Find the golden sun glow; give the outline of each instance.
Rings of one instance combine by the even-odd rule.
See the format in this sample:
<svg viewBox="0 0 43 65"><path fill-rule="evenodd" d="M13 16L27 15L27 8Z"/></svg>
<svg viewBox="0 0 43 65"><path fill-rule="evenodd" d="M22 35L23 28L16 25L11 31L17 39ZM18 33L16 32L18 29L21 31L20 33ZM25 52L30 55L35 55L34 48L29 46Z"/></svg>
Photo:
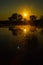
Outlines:
<svg viewBox="0 0 43 65"><path fill-rule="evenodd" d="M24 13L24 17L28 16L27 15L27 13Z"/></svg>
<svg viewBox="0 0 43 65"><path fill-rule="evenodd" d="M27 31L25 28L24 30L25 34Z"/></svg>
<svg viewBox="0 0 43 65"><path fill-rule="evenodd" d="M30 16L31 14L32 16L32 12L30 7L29 9L28 6L24 6L26 7L21 7L21 10L20 8L18 12L22 15L22 16L24 19L29 20Z"/></svg>
<svg viewBox="0 0 43 65"><path fill-rule="evenodd" d="M23 13L23 18L27 18L28 16L28 14L27 13Z"/></svg>

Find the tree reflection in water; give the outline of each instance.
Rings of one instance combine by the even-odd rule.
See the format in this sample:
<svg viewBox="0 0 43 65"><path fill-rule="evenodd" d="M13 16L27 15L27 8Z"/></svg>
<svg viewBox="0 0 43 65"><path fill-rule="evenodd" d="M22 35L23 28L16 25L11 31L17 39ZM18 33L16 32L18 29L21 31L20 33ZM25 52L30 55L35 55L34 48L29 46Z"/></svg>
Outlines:
<svg viewBox="0 0 43 65"><path fill-rule="evenodd" d="M19 41L17 41L18 44L17 44L17 46L16 46L16 55L14 56L14 58L12 58L13 59L13 61L11 60L13 64L15 64L15 65L25 65L26 64L27 65L27 63L29 64L30 63L36 59L33 60L34 57L37 59L37 57L38 57L39 53L41 52L39 51L40 49L38 48L39 46L38 44L39 44L39 42L36 35L35 34L36 34L37 30L35 29L33 31L32 30L30 30L31 33L29 33L24 36L23 36L23 39L21 41L19 37ZM14 36L16 35L17 36L19 31L20 31L20 34L19 35L21 35L23 31L21 29L15 29L13 28L11 30ZM36 56L37 53L38 55ZM33 55L35 55L33 56ZM16 44L16 43L15 43ZM39 53L38 53L39 52ZM36 57L35 57L36 56ZM37 61L37 60L36 61Z"/></svg>

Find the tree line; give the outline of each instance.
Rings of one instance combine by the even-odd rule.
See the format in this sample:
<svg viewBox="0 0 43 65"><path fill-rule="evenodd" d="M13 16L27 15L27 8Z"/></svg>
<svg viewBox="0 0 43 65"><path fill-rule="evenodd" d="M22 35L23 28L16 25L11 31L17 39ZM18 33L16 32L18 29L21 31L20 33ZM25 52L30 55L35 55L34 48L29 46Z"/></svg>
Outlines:
<svg viewBox="0 0 43 65"><path fill-rule="evenodd" d="M35 15L30 15L30 20L28 20L24 19L22 15L17 13L13 13L10 17L9 16L7 21L0 21L0 24L8 25L6 24L11 25L9 24L14 25L30 25L28 24L38 26L40 27L43 27L43 15L38 19L39 18ZM27 22L28 22L28 23L27 24Z"/></svg>
<svg viewBox="0 0 43 65"><path fill-rule="evenodd" d="M26 19L23 19L23 16L19 14L15 13L11 15L8 19L11 23L18 24L27 24L38 26L43 26L43 15L38 19L37 20L37 16L33 15L30 15L30 20L28 20L28 23L26 21Z"/></svg>

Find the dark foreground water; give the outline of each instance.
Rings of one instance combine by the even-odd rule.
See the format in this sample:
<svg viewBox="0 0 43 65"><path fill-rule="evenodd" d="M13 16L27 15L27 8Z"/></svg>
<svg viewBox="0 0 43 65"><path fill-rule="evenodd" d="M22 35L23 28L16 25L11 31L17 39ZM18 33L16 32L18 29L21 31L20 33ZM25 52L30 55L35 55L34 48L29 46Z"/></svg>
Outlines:
<svg viewBox="0 0 43 65"><path fill-rule="evenodd" d="M43 28L38 28L31 26L26 25L24 26L19 26L11 27L7 28L9 27L0 28L0 65L26 65L39 63L43 63Z"/></svg>

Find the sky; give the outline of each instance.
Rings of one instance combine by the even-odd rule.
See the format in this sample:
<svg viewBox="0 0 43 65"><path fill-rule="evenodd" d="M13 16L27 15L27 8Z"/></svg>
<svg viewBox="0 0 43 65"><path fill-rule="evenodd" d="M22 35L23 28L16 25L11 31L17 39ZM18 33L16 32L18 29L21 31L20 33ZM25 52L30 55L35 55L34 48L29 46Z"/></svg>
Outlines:
<svg viewBox="0 0 43 65"><path fill-rule="evenodd" d="M0 0L0 20L7 20L9 16L10 17L13 13L17 13L16 12L20 14L23 12L25 12L25 10L28 11L29 16L30 15L34 14L32 15L37 15L38 16L43 15L43 0Z"/></svg>

